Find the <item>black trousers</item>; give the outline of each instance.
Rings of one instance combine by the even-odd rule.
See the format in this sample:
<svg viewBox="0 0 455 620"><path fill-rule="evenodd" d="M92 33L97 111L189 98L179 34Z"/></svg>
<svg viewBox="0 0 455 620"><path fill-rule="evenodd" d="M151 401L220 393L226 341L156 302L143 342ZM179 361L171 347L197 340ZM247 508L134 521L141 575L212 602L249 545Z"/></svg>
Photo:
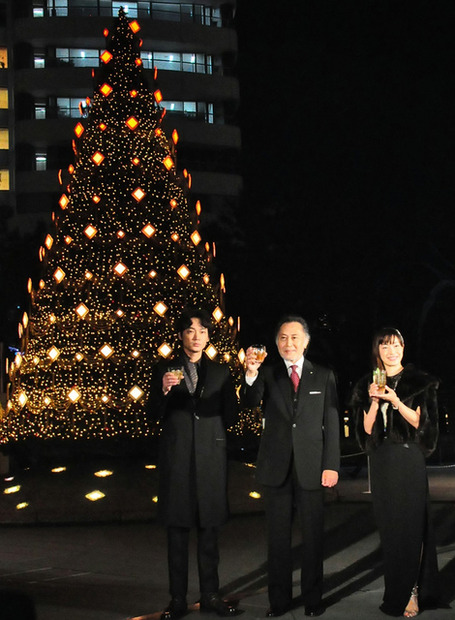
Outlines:
<svg viewBox="0 0 455 620"><path fill-rule="evenodd" d="M279 487L265 487L266 513L268 545L268 585L269 601L272 608L277 610L290 608L292 600L292 576L294 560L292 546L292 526L294 513L296 513L302 539L301 545L295 549L296 566L301 565L301 603L306 606L318 606L322 598L323 566L323 543L324 525L323 520L324 492L322 488L317 490L305 490L300 487L293 466L283 485Z"/></svg>
<svg viewBox="0 0 455 620"><path fill-rule="evenodd" d="M188 584L189 547L190 528L176 527L168 527L168 558L170 593L172 597L179 597L186 599ZM218 528L205 528L197 527L197 561L201 594L217 593L219 589L218 567L219 561L218 538Z"/></svg>

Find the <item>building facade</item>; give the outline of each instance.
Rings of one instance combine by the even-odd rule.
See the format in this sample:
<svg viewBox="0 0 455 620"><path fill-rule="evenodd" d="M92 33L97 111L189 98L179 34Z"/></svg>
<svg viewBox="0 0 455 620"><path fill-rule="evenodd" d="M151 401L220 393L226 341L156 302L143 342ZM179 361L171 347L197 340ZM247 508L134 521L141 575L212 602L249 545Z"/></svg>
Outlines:
<svg viewBox="0 0 455 620"><path fill-rule="evenodd" d="M78 118L85 114L85 100L93 94L93 72L97 70L104 47L104 29L109 29L122 5L130 18L139 21L143 43L141 55L146 74L158 68L158 83L164 99L161 105L167 109L165 128L170 133L175 128L180 136L177 164L178 169L188 168L192 178L192 194L201 201L207 226L233 218L241 191L240 158L240 130L237 123L239 88L235 73L237 42L234 21L235 1L205 0L201 4L178 1L50 0L0 0L0 213L2 226L31 232L39 222L50 220L60 195L58 172L73 162L72 133Z"/></svg>

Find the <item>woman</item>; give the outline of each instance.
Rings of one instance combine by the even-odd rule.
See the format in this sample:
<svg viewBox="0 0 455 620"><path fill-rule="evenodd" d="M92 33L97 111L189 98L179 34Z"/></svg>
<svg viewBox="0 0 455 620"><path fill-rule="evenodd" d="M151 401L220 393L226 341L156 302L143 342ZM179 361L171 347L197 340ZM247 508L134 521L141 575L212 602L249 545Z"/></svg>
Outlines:
<svg viewBox="0 0 455 620"><path fill-rule="evenodd" d="M372 500L383 552L385 589L381 611L392 616L415 617L419 612L419 605L433 606L438 596L438 572L436 550L429 518L428 484L425 459L435 449L438 433L437 380L409 364L403 367L404 340L399 331L391 327L378 331L373 340L373 366L386 371L387 385L382 389L368 376L363 377L355 386L352 399L358 441L369 457Z"/></svg>

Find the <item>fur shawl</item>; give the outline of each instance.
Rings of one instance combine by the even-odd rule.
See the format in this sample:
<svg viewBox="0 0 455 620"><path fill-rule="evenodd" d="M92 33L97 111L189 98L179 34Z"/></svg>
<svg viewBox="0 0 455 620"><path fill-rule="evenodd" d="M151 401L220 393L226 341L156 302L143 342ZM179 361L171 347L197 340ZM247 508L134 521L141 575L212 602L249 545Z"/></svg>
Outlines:
<svg viewBox="0 0 455 620"><path fill-rule="evenodd" d="M418 443L424 454L428 456L433 452L436 446L438 435L438 415L437 392L439 381L435 378L424 372L417 370L413 365L406 365L396 388L396 392L401 401L414 410L420 407L420 421L417 429L410 425L390 404L387 411L388 420L390 420L388 437L396 443ZM366 434L363 425L364 412L368 411L370 404L368 389L371 382L371 373L361 378L355 385L350 403L354 418L357 439L360 445L367 453L373 450L382 443L384 435L384 424L383 417L379 411L370 436Z"/></svg>

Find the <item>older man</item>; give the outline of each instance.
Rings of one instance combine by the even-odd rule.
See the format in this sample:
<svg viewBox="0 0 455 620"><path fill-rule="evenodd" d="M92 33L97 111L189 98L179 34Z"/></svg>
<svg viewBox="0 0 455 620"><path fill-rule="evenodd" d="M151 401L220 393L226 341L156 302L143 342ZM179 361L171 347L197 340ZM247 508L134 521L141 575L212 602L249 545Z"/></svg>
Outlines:
<svg viewBox="0 0 455 620"><path fill-rule="evenodd" d="M266 515L268 530L268 587L270 607L267 617L280 616L290 609L292 604L292 519L295 505L302 535L301 558L301 602L305 607L305 614L312 617L321 615L325 610L322 604L323 558L323 515L324 487L332 487L337 483L340 457L338 403L335 379L332 371L312 363L304 357L310 340L308 327L304 319L298 316L286 316L279 323L276 330L276 344L282 360L275 365L262 367L251 347L247 350L244 398L247 406L257 406L262 402L263 428L257 462L256 478L265 487Z"/></svg>

